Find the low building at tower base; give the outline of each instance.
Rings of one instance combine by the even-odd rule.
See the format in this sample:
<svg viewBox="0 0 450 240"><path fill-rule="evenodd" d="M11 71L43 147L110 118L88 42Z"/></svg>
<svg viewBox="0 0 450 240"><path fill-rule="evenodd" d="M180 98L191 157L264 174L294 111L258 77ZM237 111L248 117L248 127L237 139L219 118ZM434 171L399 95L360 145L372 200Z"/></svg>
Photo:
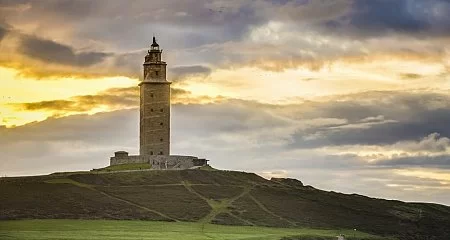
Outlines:
<svg viewBox="0 0 450 240"><path fill-rule="evenodd" d="M179 170L196 168L201 167L207 165L209 160L203 159L196 157L192 156L174 155L144 155L146 156L138 155L129 155L128 152L122 151L117 151L114 156L110 158L110 166L125 164L143 164L147 163L151 165L152 169L159 170Z"/></svg>

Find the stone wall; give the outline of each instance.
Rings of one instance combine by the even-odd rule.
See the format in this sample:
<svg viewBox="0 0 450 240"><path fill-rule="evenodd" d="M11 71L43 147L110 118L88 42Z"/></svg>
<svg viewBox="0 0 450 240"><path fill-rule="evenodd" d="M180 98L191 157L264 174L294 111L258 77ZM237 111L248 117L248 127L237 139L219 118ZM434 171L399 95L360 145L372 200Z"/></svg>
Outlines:
<svg viewBox="0 0 450 240"><path fill-rule="evenodd" d="M163 83L147 82L142 82L140 85L140 94L141 98L140 103L140 155L170 155L170 83L168 82Z"/></svg>
<svg viewBox="0 0 450 240"><path fill-rule="evenodd" d="M140 155L170 155L170 82L167 81L166 76L166 63L161 58L162 53L155 39L153 39L152 47L145 58L144 67L144 80L139 84L140 88Z"/></svg>
<svg viewBox="0 0 450 240"><path fill-rule="evenodd" d="M157 82L165 82L166 80L166 63L164 62L150 62L152 63L148 63L144 64L144 81Z"/></svg>
<svg viewBox="0 0 450 240"><path fill-rule="evenodd" d="M207 165L207 160L192 156L174 155L167 156L167 155L132 155L130 156L122 154L118 155L116 152L116 156L110 158L110 165L130 164L143 163L148 163L152 165L152 169L156 169L163 170L167 169L176 170L188 169L196 167L203 166Z"/></svg>
<svg viewBox="0 0 450 240"><path fill-rule="evenodd" d="M117 152L115 152L115 156L110 158L110 163L111 167L113 165L130 164L147 163L148 163L148 160L142 157L143 156L135 155L129 156L128 153L121 151Z"/></svg>

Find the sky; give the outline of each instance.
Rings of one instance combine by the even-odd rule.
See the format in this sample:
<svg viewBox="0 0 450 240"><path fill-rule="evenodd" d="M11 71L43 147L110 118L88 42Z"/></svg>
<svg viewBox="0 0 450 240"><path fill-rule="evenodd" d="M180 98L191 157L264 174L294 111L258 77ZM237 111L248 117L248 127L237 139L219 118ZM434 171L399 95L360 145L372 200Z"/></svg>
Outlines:
<svg viewBox="0 0 450 240"><path fill-rule="evenodd" d="M154 34L163 50L163 59L168 65L168 80L172 82L171 153L197 156L209 159L214 168L254 172L266 177L292 177L320 189L414 202L423 201L450 205L450 0L183 0L138 1L112 0L85 1L81 0L0 0L0 176L14 176L44 174L60 171L88 170L106 166L114 151L123 150L138 154L138 115L139 95L137 85L142 77L142 64Z"/></svg>

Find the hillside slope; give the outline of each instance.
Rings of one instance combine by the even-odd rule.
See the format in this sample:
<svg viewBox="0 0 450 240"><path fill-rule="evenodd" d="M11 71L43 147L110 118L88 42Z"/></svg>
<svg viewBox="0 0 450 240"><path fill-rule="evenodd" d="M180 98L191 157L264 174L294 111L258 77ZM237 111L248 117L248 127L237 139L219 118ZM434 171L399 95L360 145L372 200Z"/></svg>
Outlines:
<svg viewBox="0 0 450 240"><path fill-rule="evenodd" d="M350 195L324 191L278 179L270 181L251 173L226 171L183 170L185 171L144 171L105 173L68 173L43 176L0 179L0 220L18 219L131 219L169 221L190 221L231 225L246 225L284 227L305 227L331 229L355 229L379 235L395 236L401 239L422 239L426 236L430 239L450 239L450 207L435 204L415 203L408 203L370 198L358 195Z"/></svg>

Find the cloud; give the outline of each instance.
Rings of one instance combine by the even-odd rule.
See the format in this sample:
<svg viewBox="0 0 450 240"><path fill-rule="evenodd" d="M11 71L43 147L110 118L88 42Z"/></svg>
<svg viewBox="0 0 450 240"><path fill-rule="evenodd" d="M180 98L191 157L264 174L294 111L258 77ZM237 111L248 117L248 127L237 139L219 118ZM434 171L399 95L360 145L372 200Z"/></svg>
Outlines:
<svg viewBox="0 0 450 240"><path fill-rule="evenodd" d="M406 74L401 74L401 78L404 79L419 79L423 77L422 75L413 73L404 73Z"/></svg>
<svg viewBox="0 0 450 240"><path fill-rule="evenodd" d="M258 8L260 14L269 19L275 19L281 21L290 21L300 25L317 23L342 17L349 13L352 8L352 0L319 1L293 1L289 0L287 1L262 1L255 4Z"/></svg>
<svg viewBox="0 0 450 240"><path fill-rule="evenodd" d="M2 40L1 50L3 54L0 57L0 66L11 68L19 71L19 75L37 79L38 80L46 78L57 79L61 77L72 77L89 79L110 76L117 76L124 72L121 68L117 68L123 71L113 71L114 67L111 63L110 58L118 58L121 54L117 54L85 49L92 49L93 47L84 47L79 50L73 46L61 43L32 34L25 33L19 29L11 27L8 23L9 28L3 28L0 24L0 35L4 31L8 34L8 38Z"/></svg>
<svg viewBox="0 0 450 240"><path fill-rule="evenodd" d="M418 16L414 14L412 7L419 2L415 1L404 1L406 0L394 1L378 0L374 1L364 0L355 1L355 8L356 12L351 17L351 24L362 30L393 30L409 32L416 32L425 30L429 28L430 24L426 21L421 20ZM413 10L419 10L418 8Z"/></svg>
<svg viewBox="0 0 450 240"><path fill-rule="evenodd" d="M139 87L128 87L126 88L111 88L94 95L85 95L75 96L68 99L62 99L24 103L14 103L9 105L20 111L50 112L52 117L59 117L72 115L76 114L106 112L127 109L137 108L139 105ZM189 91L179 88L171 88L171 100L172 104L197 104L226 101L227 98L220 96L213 97L200 95L196 96Z"/></svg>
<svg viewBox="0 0 450 240"><path fill-rule="evenodd" d="M196 112L195 104L205 104L202 114L208 109L208 116L230 116L229 124L225 126L206 122L205 125L214 125L219 129L225 130L228 135L236 133L241 134L241 130L247 129L252 131L268 129L272 129L284 134L282 138L287 149L298 149L319 148L325 146L370 145L382 146L392 145L410 152L428 149L429 152L442 150L450 137L450 129L448 125L450 113L450 95L436 92L418 93L384 91L359 93L355 94L327 97L319 101L306 101L298 103L284 104L271 104L228 98L221 96L214 97L201 95L195 95L190 91L180 88L172 88L172 104L188 104L179 110ZM28 111L48 111L53 112L55 116L64 116L68 114L85 113L101 108L103 112L137 107L139 99L138 87L109 89L96 95L85 95L59 100L17 104L13 106ZM418 144L414 143L418 139L423 139ZM248 120L243 120L245 115ZM233 119L239 119L238 123Z"/></svg>
<svg viewBox="0 0 450 240"><path fill-rule="evenodd" d="M208 67L200 65L194 65L192 66L181 66L170 68L169 70L172 75L171 76L171 80L175 82L177 81L181 81L186 78L192 76L199 76L204 77L208 76L211 72L212 70Z"/></svg>
<svg viewBox="0 0 450 240"><path fill-rule="evenodd" d="M84 52L76 53L71 47L49 40L43 39L30 35L26 35L21 39L21 43L19 47L19 51L24 55L33 58L49 63L67 65L79 67L85 67L93 65L101 62L111 54L100 52Z"/></svg>
<svg viewBox="0 0 450 240"><path fill-rule="evenodd" d="M0 43L1 41L6 35L8 31L0 25Z"/></svg>
<svg viewBox="0 0 450 240"><path fill-rule="evenodd" d="M5 20L6 19L0 19L0 43L5 36L9 33L12 28L12 26L8 24Z"/></svg>
<svg viewBox="0 0 450 240"><path fill-rule="evenodd" d="M378 166L393 167L397 168L404 167L424 167L433 168L450 169L450 154L444 154L446 155L434 156L419 156L399 157L387 160L377 161L374 165Z"/></svg>
<svg viewBox="0 0 450 240"><path fill-rule="evenodd" d="M111 61L106 64L105 69L111 69L111 71L117 74L134 77L135 78L142 79L143 71L142 66L144 58L147 53L147 49L143 49L139 50L122 53L117 53L111 57Z"/></svg>
<svg viewBox="0 0 450 240"><path fill-rule="evenodd" d="M90 113L100 108L103 111L112 111L122 109L136 108L139 104L139 94L138 87L131 87L127 88L112 88L95 95L88 95L76 96L66 100L56 100L36 102L11 104L16 108L23 111L46 111L51 112L54 117L59 116L64 116L82 113Z"/></svg>
<svg viewBox="0 0 450 240"><path fill-rule="evenodd" d="M412 36L422 37L435 36L447 36L450 28L450 20L449 16L450 12L450 3L446 0L433 0L429 1L413 0L399 0L395 1L385 0L355 0L352 9L348 15L327 22L328 29L335 29L339 32L346 28L351 34L362 36L377 36L394 33L405 34Z"/></svg>
<svg viewBox="0 0 450 240"><path fill-rule="evenodd" d="M45 101L30 103L24 103L20 104L21 109L23 106L23 110L33 111L34 110L72 110L74 102L66 100L53 100L51 101Z"/></svg>
<svg viewBox="0 0 450 240"><path fill-rule="evenodd" d="M137 144L137 138L131 137L137 135L137 129L138 120L136 110L124 110L119 112L103 113L92 115L78 115L65 118L50 118L43 122L33 123L19 127L13 128L0 128L0 148L3 153L10 157L0 160L1 172L10 175L13 171L17 174L25 174L48 173L55 171L64 171L70 169L89 169L106 165L113 150L122 149L129 149ZM116 140L118 137L122 139L118 144ZM37 171L29 171L32 167ZM27 148L27 152L22 150ZM91 159L96 159L93 163Z"/></svg>
<svg viewBox="0 0 450 240"><path fill-rule="evenodd" d="M431 159L435 154L446 154L449 143L450 130L447 123L450 120L443 116L450 116L449 96L436 93L425 94L398 92L367 92L369 93L341 96L337 96L326 101L315 102L309 101L297 104L275 105L239 100L229 100L215 104L209 104L202 108L202 113L196 112L197 107L189 105L180 109L200 118L207 111L207 116L228 116L222 118L223 122L217 122L213 124L215 118L211 118L211 122L202 122L192 119L192 123L214 127L215 135L201 144L205 146L224 146L238 139L244 142L238 145L257 151L265 147L272 148L276 146L280 147L280 152L291 152L295 155L312 154L317 151L317 158L311 158L313 165L319 163L324 154L331 157L338 154L343 156L336 156L336 165L345 167L366 165L369 159L384 160L388 161L403 157L413 157L418 156ZM188 114L183 114L185 120L182 126L190 129ZM424 166L433 166L438 163L430 161L427 165L424 161ZM332 167L331 162L322 165ZM201 135L203 131L191 134ZM205 137L211 134L205 132Z"/></svg>
<svg viewBox="0 0 450 240"><path fill-rule="evenodd" d="M397 143L392 147L397 148L404 149L410 151L421 152L419 151L436 152L446 152L449 147L450 147L450 139L447 137L441 137L439 133L432 133L422 139L418 142L401 142Z"/></svg>
<svg viewBox="0 0 450 240"><path fill-rule="evenodd" d="M417 141L409 140L398 141L394 144L387 145L385 144L374 145L360 144L338 145L328 145L314 150L316 151L332 155L345 156L351 158L359 159L360 164L377 167L387 167L391 168L406 167L450 168L449 162L450 150L450 139L446 137L440 137L438 133L433 133Z"/></svg>
<svg viewBox="0 0 450 240"><path fill-rule="evenodd" d="M66 26L71 26L78 34L90 39L103 42L113 41L131 44L133 48L140 48L145 41L151 39L152 30L166 35L163 39L170 43L179 42L180 37L185 41L181 44L192 47L200 44L216 42L228 37L240 38L251 25L261 21L255 14L255 10L251 7L252 3L247 3L238 1L224 2L213 2L205 0L199 1L190 0L181 2L173 0L161 1L155 1L150 4L144 0L133 1L132 6L119 0L103 0L91 2L83 1L44 1L38 4L30 0L20 3L29 6L24 10L12 10L4 13L5 17L12 18L16 15L21 16L20 23L27 23L39 20L35 23L38 30L45 26L58 27L57 23L64 21ZM123 35L135 37L124 39ZM80 21L84 23L81 28L79 24ZM184 29L190 27L189 32Z"/></svg>
<svg viewBox="0 0 450 240"><path fill-rule="evenodd" d="M319 116L329 118L347 119L349 123L331 126L309 129L297 132L292 136L295 140L291 147L295 148L302 147L317 147L334 145L338 146L347 145L383 145L394 144L400 141L420 139L433 133L439 133L443 137L450 137L450 129L447 123L450 115L449 96L442 93L420 92L414 93L387 91L379 91L337 96L326 102L312 102L306 103L291 112L291 114L306 117L315 117ZM380 115L384 116L384 120L363 128L354 126L361 126L361 120Z"/></svg>
<svg viewBox="0 0 450 240"><path fill-rule="evenodd" d="M354 63L383 61L374 57L381 55L400 61L413 55L421 56L417 61L424 61L428 58L435 58L435 62L443 63L439 58L445 55L445 43L437 38L430 40L431 36L413 41L402 39L396 34L381 34L369 39L360 36L366 31L375 32L376 27L358 28L354 24L378 24L381 30L400 29L402 22L409 22L409 15L422 21L429 21L434 32L445 27L447 6L446 2L434 0L427 3L414 2L429 10L420 11L404 0L394 1L352 1L348 0L328 1L253 1L249 2L235 1L155 1L149 4L145 1L134 1L131 7L121 1L44 1L37 4L33 1L9 2L0 11L16 30L32 39L32 42L25 39L22 43L30 42L30 48L25 48L33 59L42 61L46 64L21 63L28 55L18 47L17 52L25 56L10 57L1 64L16 67L26 74L41 78L49 76L79 76L90 77L122 75L138 79L142 74L141 65L152 34L156 33L165 51L165 60L173 66L190 67L207 67L213 72L219 69L254 67L272 71L283 71L290 69L306 68L316 71L327 68L340 60ZM337 22L336 32L325 25L331 21ZM392 9L399 10L402 16L393 15L389 4L393 5ZM35 53L35 45L42 46L45 51ZM173 80L177 82L181 78L174 72ZM46 63L59 64L51 67ZM378 17L382 12L388 16ZM59 25L63 20L65 28ZM396 26L398 17L401 21ZM10 63L13 58L16 64Z"/></svg>

